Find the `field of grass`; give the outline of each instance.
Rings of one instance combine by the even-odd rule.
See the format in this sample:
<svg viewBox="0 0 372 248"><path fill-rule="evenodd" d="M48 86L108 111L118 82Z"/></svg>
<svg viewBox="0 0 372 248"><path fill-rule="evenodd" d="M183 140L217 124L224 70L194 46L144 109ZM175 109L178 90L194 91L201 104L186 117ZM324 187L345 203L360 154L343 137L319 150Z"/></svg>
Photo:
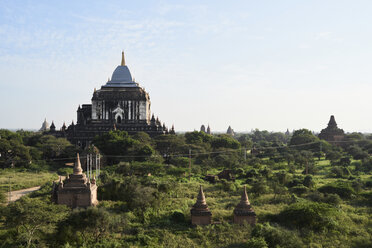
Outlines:
<svg viewBox="0 0 372 248"><path fill-rule="evenodd" d="M9 185L12 191L17 190L38 186L58 179L58 175L54 172L36 172L22 171L14 169L2 169L0 172L0 191L4 192L9 190Z"/></svg>

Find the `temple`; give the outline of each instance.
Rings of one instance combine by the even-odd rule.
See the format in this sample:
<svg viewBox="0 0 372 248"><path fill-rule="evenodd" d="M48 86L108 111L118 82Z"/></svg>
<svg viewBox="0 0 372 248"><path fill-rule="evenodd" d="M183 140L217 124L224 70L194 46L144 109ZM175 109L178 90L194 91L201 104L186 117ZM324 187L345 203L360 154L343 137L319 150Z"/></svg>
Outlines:
<svg viewBox="0 0 372 248"><path fill-rule="evenodd" d="M230 125L227 130L226 134L233 136L235 136L235 132L234 131L231 127Z"/></svg>
<svg viewBox="0 0 372 248"><path fill-rule="evenodd" d="M44 132L45 131L49 131L50 130L50 126L46 119L46 117L44 121L42 124L41 129L40 127L39 131Z"/></svg>
<svg viewBox="0 0 372 248"><path fill-rule="evenodd" d="M330 118L328 125L325 129L321 130L320 135L319 133L319 138L327 141L336 143L342 141L344 138L344 132L342 129L338 128L337 124L333 115Z"/></svg>
<svg viewBox="0 0 372 248"><path fill-rule="evenodd" d="M212 220L211 215L212 217L212 214L207 205L202 187L203 186L200 186L199 193L197 197L197 200L190 211L191 213L191 221L193 225L206 225L211 224Z"/></svg>
<svg viewBox="0 0 372 248"><path fill-rule="evenodd" d="M170 130L157 118L150 111L151 103L149 94L133 79L128 67L125 63L124 52L122 52L122 56L121 63L114 71L111 78L98 90L94 89L93 95L91 100L91 104L84 104L78 107L77 112L77 123L72 122L68 127L64 125L60 131L50 130L50 133L59 137L65 137L73 144L83 147L89 146L95 136L113 129L126 131L130 134L142 131L147 133L152 136L169 133L175 133L174 127Z"/></svg>
<svg viewBox="0 0 372 248"><path fill-rule="evenodd" d="M96 182L94 178L90 181L83 172L80 161L79 154L77 154L77 158L74 166L73 173L69 175L67 179L63 182L61 178L55 192L56 200L57 204L61 204L66 205L72 208L81 207L85 207L94 206L98 204L97 197L97 189Z"/></svg>
<svg viewBox="0 0 372 248"><path fill-rule="evenodd" d="M234 223L238 224L242 224L247 223L253 225L255 225L256 221L256 214L251 206L250 202L249 201L246 189L246 186L244 186L244 190L242 196L241 195L241 200L234 210L234 220L233 218Z"/></svg>
<svg viewBox="0 0 372 248"><path fill-rule="evenodd" d="M211 129L209 125L209 123L207 128L205 128L205 125L202 125L200 129L200 132L203 132L211 135Z"/></svg>

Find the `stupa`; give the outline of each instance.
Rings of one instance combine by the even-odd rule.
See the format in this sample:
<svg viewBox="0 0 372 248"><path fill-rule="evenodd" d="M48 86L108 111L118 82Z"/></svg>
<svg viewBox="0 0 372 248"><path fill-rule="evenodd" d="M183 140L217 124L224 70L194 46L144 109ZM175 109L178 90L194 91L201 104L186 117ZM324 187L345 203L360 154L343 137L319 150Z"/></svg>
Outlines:
<svg viewBox="0 0 372 248"><path fill-rule="evenodd" d="M196 203L195 203L190 211L191 213L191 221L193 225L206 225L211 224L212 220L211 215L212 217L212 214L207 205L202 187L200 185L200 189L198 194Z"/></svg>
<svg viewBox="0 0 372 248"><path fill-rule="evenodd" d="M57 203L60 204L66 205L72 208L81 207L85 207L94 206L98 204L97 197L97 186L95 180L90 181L83 172L80 161L79 154L77 154L77 158L73 170L73 174L70 174L67 179L63 183L61 179L58 186L57 197Z"/></svg>
<svg viewBox="0 0 372 248"><path fill-rule="evenodd" d="M246 186L244 186L244 191L241 197L241 200L239 204L235 207L234 212L234 223L238 224L242 224L247 223L253 225L255 225L256 221L256 214L253 209L249 201L246 189Z"/></svg>

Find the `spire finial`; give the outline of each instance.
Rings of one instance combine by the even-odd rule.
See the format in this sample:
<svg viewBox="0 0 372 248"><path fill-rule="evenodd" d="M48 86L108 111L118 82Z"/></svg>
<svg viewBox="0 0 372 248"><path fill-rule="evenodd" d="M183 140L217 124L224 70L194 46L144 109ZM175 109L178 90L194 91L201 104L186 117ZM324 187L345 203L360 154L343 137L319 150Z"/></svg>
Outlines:
<svg viewBox="0 0 372 248"><path fill-rule="evenodd" d="M122 51L122 55L121 66L125 66L125 60L124 55L124 51Z"/></svg>
<svg viewBox="0 0 372 248"><path fill-rule="evenodd" d="M244 205L248 205L246 206L250 205L249 198L248 200L248 195L246 189L246 185L244 185L244 189L243 193L241 197L241 201L240 204Z"/></svg>
<svg viewBox="0 0 372 248"><path fill-rule="evenodd" d="M73 173L74 175L78 175L82 174L82 169L79 156L79 153L77 153L77 157L74 168L73 169Z"/></svg>
<svg viewBox="0 0 372 248"><path fill-rule="evenodd" d="M204 194L203 190L202 185L200 185L199 194L198 192L197 200L197 204L202 205L206 205L205 195Z"/></svg>

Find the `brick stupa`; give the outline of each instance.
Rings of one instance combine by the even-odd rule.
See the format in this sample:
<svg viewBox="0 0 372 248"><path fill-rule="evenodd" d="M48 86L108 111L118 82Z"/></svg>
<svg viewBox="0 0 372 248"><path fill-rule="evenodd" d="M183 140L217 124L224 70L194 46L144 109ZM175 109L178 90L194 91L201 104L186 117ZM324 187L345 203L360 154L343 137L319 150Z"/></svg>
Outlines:
<svg viewBox="0 0 372 248"><path fill-rule="evenodd" d="M66 205L72 208L81 207L85 207L94 206L98 204L97 197L97 187L95 181L96 180L92 180L92 184L83 172L79 158L79 154L77 154L77 158L73 170L73 174L70 174L63 184L61 180L58 186L57 199L57 203L60 204Z"/></svg>
<svg viewBox="0 0 372 248"><path fill-rule="evenodd" d="M235 207L234 212L234 223L238 224L242 224L247 223L253 225L255 225L256 221L256 214L253 209L249 201L246 189L246 186L244 186L244 191L241 197L241 200L239 204Z"/></svg>
<svg viewBox="0 0 372 248"><path fill-rule="evenodd" d="M205 196L201 185L200 187L199 194L198 194L196 203L195 203L190 211L191 213L191 221L193 225L206 225L211 224L212 220L212 214L208 207L206 203Z"/></svg>

